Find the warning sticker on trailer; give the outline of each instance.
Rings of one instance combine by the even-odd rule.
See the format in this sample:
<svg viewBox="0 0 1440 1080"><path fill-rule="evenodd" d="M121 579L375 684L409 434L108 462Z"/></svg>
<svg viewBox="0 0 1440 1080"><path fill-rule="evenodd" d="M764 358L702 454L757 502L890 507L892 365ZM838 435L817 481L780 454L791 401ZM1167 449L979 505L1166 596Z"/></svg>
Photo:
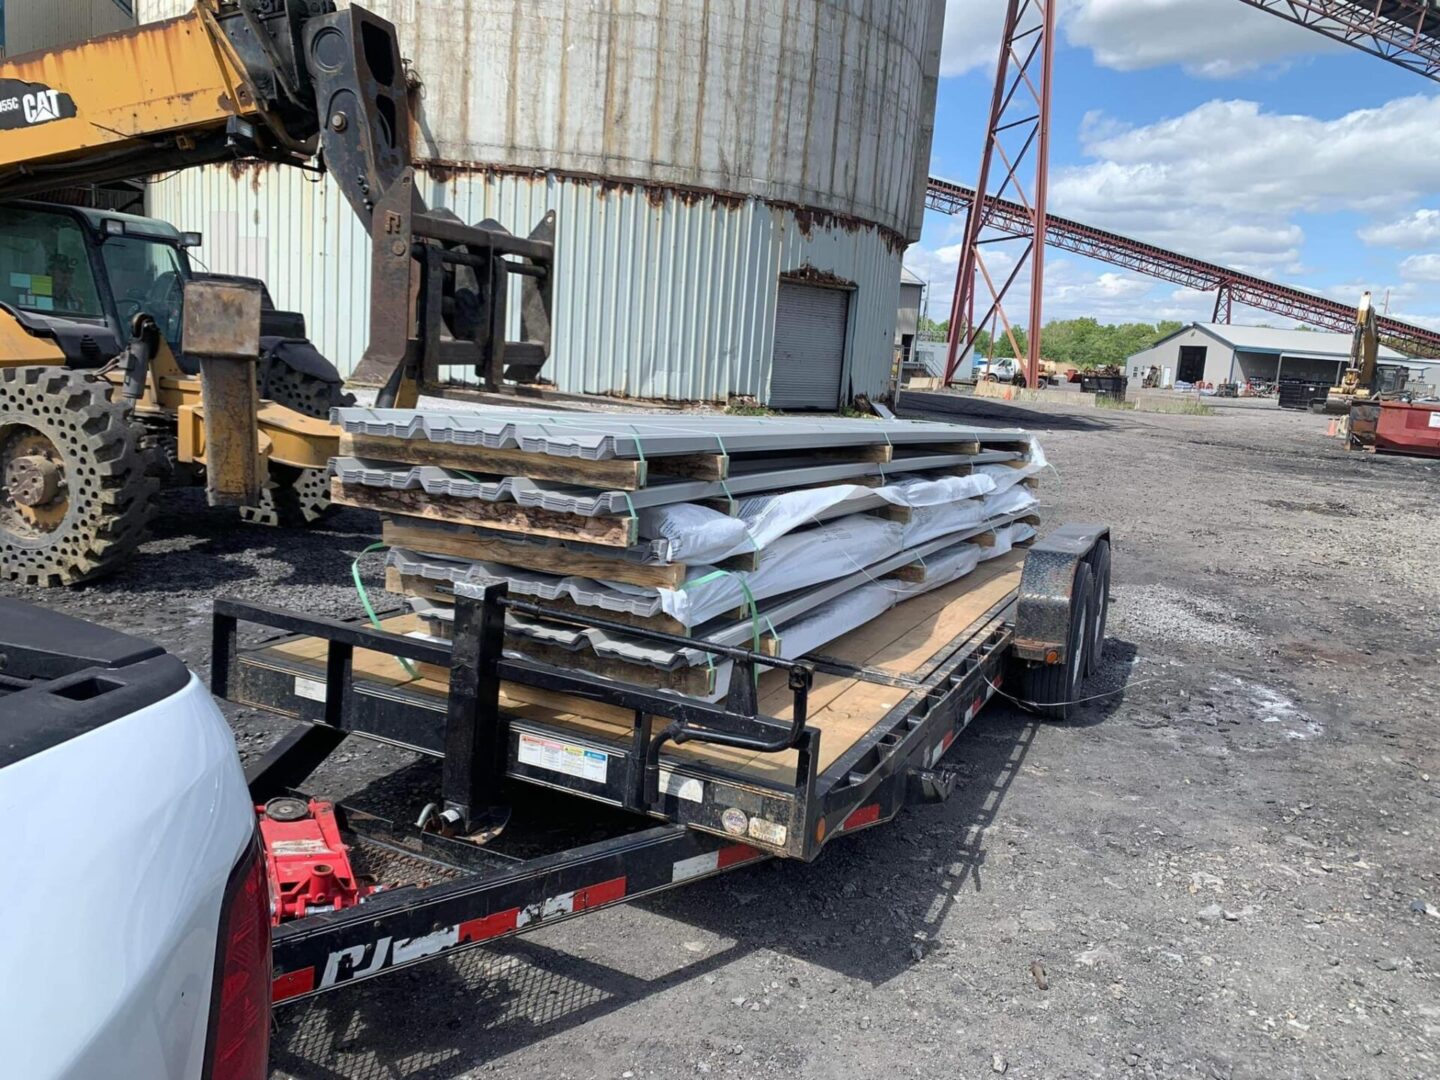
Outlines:
<svg viewBox="0 0 1440 1080"><path fill-rule="evenodd" d="M1440 428L1440 410L1433 410L1428 413L1427 424L1429 428Z"/></svg>
<svg viewBox="0 0 1440 1080"><path fill-rule="evenodd" d="M522 733L519 737L518 759L521 763L602 784L607 780L609 754L590 749L577 745L543 738Z"/></svg>
<svg viewBox="0 0 1440 1080"><path fill-rule="evenodd" d="M300 676L296 676L294 680L294 692L296 696L320 702L326 702L326 686L325 682Z"/></svg>

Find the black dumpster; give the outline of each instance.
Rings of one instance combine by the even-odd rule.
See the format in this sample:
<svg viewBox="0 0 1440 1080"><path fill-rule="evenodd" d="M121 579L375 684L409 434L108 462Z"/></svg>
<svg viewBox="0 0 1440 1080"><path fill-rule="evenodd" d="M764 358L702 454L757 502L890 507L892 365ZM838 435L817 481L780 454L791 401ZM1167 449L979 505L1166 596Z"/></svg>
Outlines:
<svg viewBox="0 0 1440 1080"><path fill-rule="evenodd" d="M1331 384L1327 382L1322 382L1303 380L1284 380L1278 386L1277 401L1279 408L1302 410L1308 409L1312 401L1325 399Z"/></svg>
<svg viewBox="0 0 1440 1080"><path fill-rule="evenodd" d="M1125 401L1128 378L1124 375L1110 375L1082 374L1081 381L1081 390L1085 393L1092 393L1105 396L1114 400Z"/></svg>

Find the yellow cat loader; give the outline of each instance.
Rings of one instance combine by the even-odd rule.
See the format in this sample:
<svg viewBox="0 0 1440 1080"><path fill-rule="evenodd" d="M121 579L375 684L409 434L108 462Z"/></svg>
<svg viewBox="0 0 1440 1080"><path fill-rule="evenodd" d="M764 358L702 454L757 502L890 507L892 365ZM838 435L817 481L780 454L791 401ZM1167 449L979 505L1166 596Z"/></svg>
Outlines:
<svg viewBox="0 0 1440 1080"><path fill-rule="evenodd" d="M355 5L338 12L331 0L200 0L188 15L69 46L0 60L0 576L39 586L70 584L103 575L128 557L143 536L161 479L204 478L210 504L260 508L258 515L282 522L313 517L324 505L323 471L336 448L337 431L326 418L339 393L335 371L294 332L296 316L275 311L259 282L194 273L185 252L197 239L155 219L35 202L49 190L151 175L196 165L248 158L328 170L372 235L371 337L352 379L379 387L377 404L410 406L447 366L472 365L493 389L505 379L532 382L548 356L553 217L548 214L528 239L513 236L491 220L467 227L450 213L429 211L417 191L410 155L409 85L392 25ZM519 275L519 340L507 341L507 281Z"/></svg>

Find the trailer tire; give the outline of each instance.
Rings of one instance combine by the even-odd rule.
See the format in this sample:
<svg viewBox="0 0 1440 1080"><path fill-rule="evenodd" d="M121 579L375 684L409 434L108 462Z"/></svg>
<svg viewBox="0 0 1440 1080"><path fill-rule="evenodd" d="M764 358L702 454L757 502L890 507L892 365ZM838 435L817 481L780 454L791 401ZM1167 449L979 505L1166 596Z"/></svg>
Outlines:
<svg viewBox="0 0 1440 1080"><path fill-rule="evenodd" d="M1093 596L1090 613L1090 626L1085 675L1087 679L1094 676L1100 667L1103 658L1106 626L1110 599L1111 565L1110 541L1102 539L1096 544L1089 561L1092 573L1092 588Z"/></svg>
<svg viewBox="0 0 1440 1080"><path fill-rule="evenodd" d="M1034 664L1021 669L1020 700L1032 711L1052 719L1063 721L1068 719L1086 675L1090 640L1093 626L1090 614L1094 593L1092 569L1086 562L1077 565L1071 596L1066 658L1064 664Z"/></svg>

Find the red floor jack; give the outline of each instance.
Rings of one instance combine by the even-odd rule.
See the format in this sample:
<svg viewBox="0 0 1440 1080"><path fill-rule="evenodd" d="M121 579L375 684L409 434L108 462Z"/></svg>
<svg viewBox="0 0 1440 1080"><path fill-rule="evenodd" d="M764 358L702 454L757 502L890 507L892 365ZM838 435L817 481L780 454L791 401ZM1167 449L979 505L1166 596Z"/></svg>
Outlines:
<svg viewBox="0 0 1440 1080"><path fill-rule="evenodd" d="M356 877L350 861L348 846L343 842L331 802L278 796L256 810L268 866L273 924L304 916L353 907L377 891L380 887Z"/></svg>

